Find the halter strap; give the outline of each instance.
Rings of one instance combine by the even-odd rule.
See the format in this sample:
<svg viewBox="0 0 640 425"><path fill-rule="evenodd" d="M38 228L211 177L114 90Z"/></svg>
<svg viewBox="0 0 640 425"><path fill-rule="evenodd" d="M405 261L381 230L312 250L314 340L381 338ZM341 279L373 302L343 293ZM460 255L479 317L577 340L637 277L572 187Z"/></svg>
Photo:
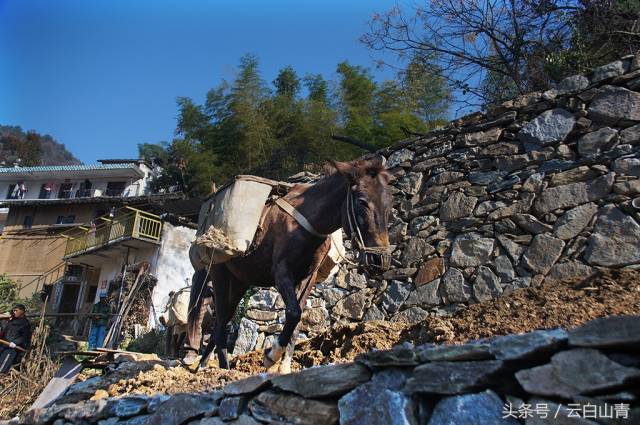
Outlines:
<svg viewBox="0 0 640 425"><path fill-rule="evenodd" d="M274 203L291 216L306 230L313 235L319 238L325 238L329 235L317 232L308 220L295 208L283 198L277 198Z"/></svg>

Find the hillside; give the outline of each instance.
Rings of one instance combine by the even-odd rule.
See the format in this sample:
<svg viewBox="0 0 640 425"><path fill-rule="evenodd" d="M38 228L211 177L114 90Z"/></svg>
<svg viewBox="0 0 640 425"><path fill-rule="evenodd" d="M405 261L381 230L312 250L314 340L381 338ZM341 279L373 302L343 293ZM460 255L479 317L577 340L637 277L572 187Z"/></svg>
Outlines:
<svg viewBox="0 0 640 425"><path fill-rule="evenodd" d="M46 134L42 135L34 131L25 131L19 126L8 126L0 125L0 163L4 162L6 166L10 166L19 158L22 166L49 165L73 165L82 163L72 153L68 151L64 145L58 142L51 136Z"/></svg>

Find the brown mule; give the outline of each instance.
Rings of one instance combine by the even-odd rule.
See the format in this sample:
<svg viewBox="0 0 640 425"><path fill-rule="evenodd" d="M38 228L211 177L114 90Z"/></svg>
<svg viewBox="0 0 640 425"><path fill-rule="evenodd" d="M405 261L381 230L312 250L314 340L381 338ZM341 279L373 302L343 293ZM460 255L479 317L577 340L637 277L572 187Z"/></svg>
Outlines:
<svg viewBox="0 0 640 425"><path fill-rule="evenodd" d="M214 284L215 321L212 338L202 356L200 367L206 366L209 357L215 346L220 367L228 368L226 349L228 323L232 318L241 299L250 286L276 286L286 306L284 328L270 349L265 350L265 367L272 369L285 356L279 371L287 373L297 337L296 328L299 322L309 294L315 284L317 269L330 249L330 234L342 227L360 253L360 266L372 273L378 273L387 269L390 263L388 229L392 198L388 186L391 177L385 170L383 157L348 162L330 162L331 173L312 185L297 185L283 198L307 220L309 225L304 226L289 213L276 204L268 205L262 228L256 233L254 250L246 256L211 266L209 273L195 272L192 288L192 295L200 292L208 274L212 276ZM189 309L189 327L193 333L198 327L197 321L202 304L196 297Z"/></svg>

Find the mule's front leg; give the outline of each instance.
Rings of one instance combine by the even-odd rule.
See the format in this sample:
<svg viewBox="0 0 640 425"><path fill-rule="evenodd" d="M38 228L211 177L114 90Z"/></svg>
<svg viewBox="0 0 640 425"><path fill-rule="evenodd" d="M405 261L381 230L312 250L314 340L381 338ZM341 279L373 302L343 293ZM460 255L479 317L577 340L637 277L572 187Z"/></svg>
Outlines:
<svg viewBox="0 0 640 425"><path fill-rule="evenodd" d="M285 305L285 323L282 331L271 348L265 350L264 355L264 364L267 369L271 368L280 361L292 339L292 336L301 318L302 310L298 302L296 295L296 288L295 281L287 275L283 273L276 283L279 292L283 298Z"/></svg>

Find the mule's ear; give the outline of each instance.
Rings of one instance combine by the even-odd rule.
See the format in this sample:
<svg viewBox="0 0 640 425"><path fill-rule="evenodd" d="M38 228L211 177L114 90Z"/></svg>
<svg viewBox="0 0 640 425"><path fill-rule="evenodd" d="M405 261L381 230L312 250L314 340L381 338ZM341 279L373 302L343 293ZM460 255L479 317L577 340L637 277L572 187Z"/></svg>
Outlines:
<svg viewBox="0 0 640 425"><path fill-rule="evenodd" d="M341 175L348 179L352 183L357 180L358 172L357 167L349 163L330 160L326 162Z"/></svg>

